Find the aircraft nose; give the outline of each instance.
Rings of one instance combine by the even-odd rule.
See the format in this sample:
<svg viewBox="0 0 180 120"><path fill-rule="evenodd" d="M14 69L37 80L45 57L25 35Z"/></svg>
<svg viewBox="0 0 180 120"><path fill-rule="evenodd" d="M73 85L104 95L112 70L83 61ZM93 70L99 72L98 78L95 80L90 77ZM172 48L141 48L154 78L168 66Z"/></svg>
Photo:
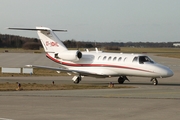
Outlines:
<svg viewBox="0 0 180 120"><path fill-rule="evenodd" d="M168 67L164 67L162 68L161 77L170 77L174 75L173 71L169 68Z"/></svg>
<svg viewBox="0 0 180 120"><path fill-rule="evenodd" d="M174 75L173 71L170 69L168 69L166 73L167 77L170 77Z"/></svg>

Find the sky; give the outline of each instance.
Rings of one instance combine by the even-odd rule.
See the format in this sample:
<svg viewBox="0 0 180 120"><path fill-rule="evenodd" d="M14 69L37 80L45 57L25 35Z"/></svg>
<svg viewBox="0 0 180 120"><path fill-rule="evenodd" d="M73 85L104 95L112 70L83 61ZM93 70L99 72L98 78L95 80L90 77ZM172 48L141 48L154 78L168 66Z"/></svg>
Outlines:
<svg viewBox="0 0 180 120"><path fill-rule="evenodd" d="M180 41L180 0L0 0L0 34L9 34L38 38L37 33L32 31L17 31L5 29L8 27L17 27L34 28L37 26L41 26L48 27L54 29L65 29L69 31L66 33L60 33L56 32L57 36L63 41L72 39L80 41L112 42L169 42Z"/></svg>

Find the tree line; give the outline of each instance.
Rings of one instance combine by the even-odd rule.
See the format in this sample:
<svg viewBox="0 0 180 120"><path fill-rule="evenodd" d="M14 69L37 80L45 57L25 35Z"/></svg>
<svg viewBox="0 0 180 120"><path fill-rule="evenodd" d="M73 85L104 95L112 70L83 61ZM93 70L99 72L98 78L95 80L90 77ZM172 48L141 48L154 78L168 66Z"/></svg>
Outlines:
<svg viewBox="0 0 180 120"><path fill-rule="evenodd" d="M173 44L178 42L97 42L83 41L79 41L72 39L70 40L68 40L62 41L68 49L69 48L93 48L95 47L102 48L102 47L106 49L113 50L119 50L121 46L122 47L174 47ZM0 48L17 48L30 49L34 49L32 50L38 49L42 47L40 40L36 38L31 38L19 36L13 35L4 34L0 34Z"/></svg>
<svg viewBox="0 0 180 120"><path fill-rule="evenodd" d="M4 34L0 34L0 48L17 48L32 49L39 49L39 48L41 45L40 41L36 38L31 38L19 36Z"/></svg>

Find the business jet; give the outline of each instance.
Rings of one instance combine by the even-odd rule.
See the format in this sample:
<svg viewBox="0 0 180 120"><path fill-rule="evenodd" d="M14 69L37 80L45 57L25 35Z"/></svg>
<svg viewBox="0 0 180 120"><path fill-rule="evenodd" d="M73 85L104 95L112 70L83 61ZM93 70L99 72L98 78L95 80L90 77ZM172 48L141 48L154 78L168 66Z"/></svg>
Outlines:
<svg viewBox="0 0 180 120"><path fill-rule="evenodd" d="M117 77L118 77L118 82L119 84L123 84L125 80L130 80L126 77L128 76L147 77L151 78L152 84L157 86L158 82L157 78L164 78L173 76L173 73L171 69L163 65L157 63L148 56L144 54L136 54L114 53L110 53L102 52L97 50L97 47L95 51L91 51L87 50L86 51L72 50L68 50L58 37L56 35L54 32L55 31L63 32L67 32L67 30L58 30L52 29L45 27L36 27L35 29L23 28L9 28L7 29L22 30L30 30L37 31L38 35L46 53L46 57L55 62L59 64L61 66L55 67L46 66L34 65L25 65L28 67L32 67L48 69L67 72L68 74L73 73L76 75L71 79L77 84L81 81L83 76L89 76L98 78Z"/></svg>

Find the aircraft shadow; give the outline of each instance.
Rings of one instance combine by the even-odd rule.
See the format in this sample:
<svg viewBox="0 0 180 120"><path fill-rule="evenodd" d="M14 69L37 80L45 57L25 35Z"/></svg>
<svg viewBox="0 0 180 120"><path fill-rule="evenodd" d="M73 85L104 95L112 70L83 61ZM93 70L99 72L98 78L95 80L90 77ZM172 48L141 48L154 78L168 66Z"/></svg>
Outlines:
<svg viewBox="0 0 180 120"><path fill-rule="evenodd" d="M138 83L140 82L136 83L130 83L132 82L121 84L120 84L116 82L117 83L112 83L115 85L137 85L148 86L152 86L152 83L151 82L147 83ZM180 83L158 83L157 87L158 86L180 86ZM98 85L107 85L107 87L110 83L111 82L107 83L82 83L85 84Z"/></svg>
<svg viewBox="0 0 180 120"><path fill-rule="evenodd" d="M180 86L180 84L178 83L158 83L157 87L158 86ZM152 87L152 83L151 82L149 83L125 83L122 85L151 85ZM118 84L117 82L116 84Z"/></svg>

